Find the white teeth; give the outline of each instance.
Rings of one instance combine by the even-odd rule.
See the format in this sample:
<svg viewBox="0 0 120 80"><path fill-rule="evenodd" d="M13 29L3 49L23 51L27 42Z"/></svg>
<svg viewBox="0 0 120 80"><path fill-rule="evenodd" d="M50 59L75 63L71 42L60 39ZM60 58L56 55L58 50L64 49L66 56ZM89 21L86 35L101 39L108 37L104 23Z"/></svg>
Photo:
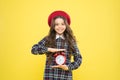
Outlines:
<svg viewBox="0 0 120 80"><path fill-rule="evenodd" d="M59 30L59 32L62 32L62 30Z"/></svg>
<svg viewBox="0 0 120 80"><path fill-rule="evenodd" d="M57 30L60 31L64 31L62 30Z"/></svg>

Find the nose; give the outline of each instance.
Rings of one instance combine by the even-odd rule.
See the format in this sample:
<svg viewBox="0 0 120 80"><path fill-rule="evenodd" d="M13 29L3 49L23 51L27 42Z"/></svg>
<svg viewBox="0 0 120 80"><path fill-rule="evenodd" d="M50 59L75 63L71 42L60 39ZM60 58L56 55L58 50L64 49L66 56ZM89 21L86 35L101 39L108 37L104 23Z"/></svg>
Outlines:
<svg viewBox="0 0 120 80"><path fill-rule="evenodd" d="M61 23L60 25L59 23L58 27L62 27Z"/></svg>

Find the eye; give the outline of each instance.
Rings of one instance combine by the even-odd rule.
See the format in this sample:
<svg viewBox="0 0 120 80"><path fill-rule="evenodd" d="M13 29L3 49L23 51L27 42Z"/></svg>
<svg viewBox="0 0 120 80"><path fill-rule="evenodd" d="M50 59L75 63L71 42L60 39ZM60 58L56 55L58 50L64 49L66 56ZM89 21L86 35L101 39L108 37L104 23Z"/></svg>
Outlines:
<svg viewBox="0 0 120 80"><path fill-rule="evenodd" d="M63 22L62 25L65 25Z"/></svg>
<svg viewBox="0 0 120 80"><path fill-rule="evenodd" d="M56 23L55 26L58 26L60 24Z"/></svg>

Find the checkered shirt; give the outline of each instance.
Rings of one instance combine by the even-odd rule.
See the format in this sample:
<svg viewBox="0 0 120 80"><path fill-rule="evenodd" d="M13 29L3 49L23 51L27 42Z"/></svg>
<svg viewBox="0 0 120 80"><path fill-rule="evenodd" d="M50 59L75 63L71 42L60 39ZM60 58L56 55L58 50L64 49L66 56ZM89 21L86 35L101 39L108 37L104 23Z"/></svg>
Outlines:
<svg viewBox="0 0 120 80"><path fill-rule="evenodd" d="M64 49L62 48L66 49L65 54L66 58L66 62L65 63L68 67L69 70L65 70L58 68L51 68L51 66L56 65L57 65L55 62L54 56L51 58L53 58L51 63L49 65L48 63L48 59L47 57L49 56L46 56L46 63L44 75L44 80L72 80L72 70L73 70L77 69L80 65L82 61L82 57L78 48L76 44L73 45L75 50L72 54L74 60L75 61L71 62L71 58L69 57L70 53L69 48L68 50L69 46L64 40L65 39L59 38L57 39L56 40L56 48L60 49L60 48ZM38 54L49 54L48 50L46 49L49 49L45 46L46 38L44 38L37 44L33 45L33 46L31 51L32 53L37 55ZM63 46L61 45L64 44Z"/></svg>

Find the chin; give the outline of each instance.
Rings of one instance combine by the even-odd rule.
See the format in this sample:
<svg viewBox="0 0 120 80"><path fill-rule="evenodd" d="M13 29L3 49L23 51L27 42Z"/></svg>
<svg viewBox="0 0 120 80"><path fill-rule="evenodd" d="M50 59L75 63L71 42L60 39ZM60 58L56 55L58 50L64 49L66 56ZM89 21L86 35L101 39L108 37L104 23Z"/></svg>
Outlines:
<svg viewBox="0 0 120 80"><path fill-rule="evenodd" d="M59 33L57 34L62 35L64 33Z"/></svg>
<svg viewBox="0 0 120 80"><path fill-rule="evenodd" d="M60 32L57 34L63 34L65 32Z"/></svg>

